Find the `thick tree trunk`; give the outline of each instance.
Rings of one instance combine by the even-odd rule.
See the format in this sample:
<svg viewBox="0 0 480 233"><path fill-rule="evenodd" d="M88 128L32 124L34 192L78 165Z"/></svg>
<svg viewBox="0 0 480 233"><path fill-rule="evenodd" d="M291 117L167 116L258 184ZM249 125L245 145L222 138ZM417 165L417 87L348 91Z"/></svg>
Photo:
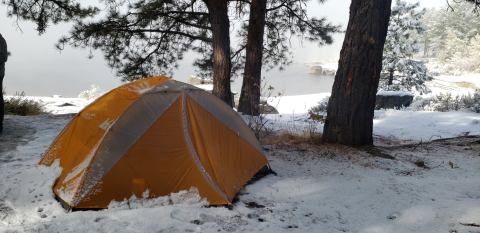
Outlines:
<svg viewBox="0 0 480 233"><path fill-rule="evenodd" d="M218 97L231 106L233 106L233 100L230 85L231 70L230 47L230 37L228 11L228 1L224 0L204 0L207 6L212 30L213 44L212 42L213 52L213 94Z"/></svg>
<svg viewBox="0 0 480 233"><path fill-rule="evenodd" d="M0 33L0 89L1 93L0 98L0 132L1 134L3 130L4 110L3 87L3 81L5 73L5 62L7 61L8 57L8 51L6 42L2 35Z"/></svg>
<svg viewBox="0 0 480 233"><path fill-rule="evenodd" d="M250 10L249 22L246 49L246 60L242 87L238 109L238 111L248 115L258 116L260 112L259 111L261 88L261 75L263 51L263 42L265 26L266 8L266 0L252 0Z"/></svg>
<svg viewBox="0 0 480 233"><path fill-rule="evenodd" d="M5 69L5 64L4 62L0 62L0 91L2 92L0 96L0 133L2 133L3 129L4 112L5 110L3 92L3 81Z"/></svg>
<svg viewBox="0 0 480 233"><path fill-rule="evenodd" d="M391 0L352 0L350 8L350 17L343 45L340 56L339 65L335 79L331 97L329 103L323 137L324 141L334 143L338 143L353 146L369 145L373 144L373 139L372 135L375 101L382 65L382 57L391 9Z"/></svg>

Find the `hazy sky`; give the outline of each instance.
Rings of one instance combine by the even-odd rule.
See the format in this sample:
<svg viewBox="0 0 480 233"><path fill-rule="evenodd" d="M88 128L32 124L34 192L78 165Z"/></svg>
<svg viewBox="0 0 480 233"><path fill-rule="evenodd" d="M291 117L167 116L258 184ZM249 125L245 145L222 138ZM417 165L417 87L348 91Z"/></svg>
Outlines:
<svg viewBox="0 0 480 233"><path fill-rule="evenodd" d="M69 30L70 26L66 24L58 25L48 28L46 33L41 36L34 30L35 26L27 22L18 22L14 19L6 16L6 8L2 5L0 9L0 32L7 41L9 50L12 54L6 66L6 74L4 85L8 94L13 94L18 91L25 91L27 95L42 95L49 96L55 94L71 97L77 96L80 91L89 89L92 84L100 86L102 90L108 90L120 84L119 78L115 77L114 72L106 64L101 53L94 52L94 59L88 59L89 50L67 47L61 52L54 48L56 41ZM319 61L324 62L337 62L344 36L340 34L334 37L335 41L332 45L320 47L313 43L303 42L293 42L294 50L294 60L296 64ZM348 11L350 0L330 0L321 6L314 0L309 5L308 11L311 16L325 16L332 22L346 27L348 20ZM192 58L180 62L180 67L174 75L175 79L184 80L194 73L191 64ZM421 0L421 6L426 7L439 7L445 5L446 0ZM279 74L277 70L266 74L273 77Z"/></svg>

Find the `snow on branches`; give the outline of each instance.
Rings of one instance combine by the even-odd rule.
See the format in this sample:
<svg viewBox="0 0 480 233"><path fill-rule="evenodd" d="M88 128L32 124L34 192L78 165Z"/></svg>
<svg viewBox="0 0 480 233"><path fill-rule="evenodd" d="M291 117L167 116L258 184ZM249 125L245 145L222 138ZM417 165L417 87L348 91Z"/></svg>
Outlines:
<svg viewBox="0 0 480 233"><path fill-rule="evenodd" d="M382 69L382 73L380 81L380 89L384 90L407 91L411 91L415 90L421 94L431 92L425 85L425 82L433 79L428 74L427 69L423 61L413 59L415 54L420 51L418 36L425 32L425 27L422 21L425 10L418 10L419 3L412 4L399 0L397 0L395 6L393 6L384 49Z"/></svg>

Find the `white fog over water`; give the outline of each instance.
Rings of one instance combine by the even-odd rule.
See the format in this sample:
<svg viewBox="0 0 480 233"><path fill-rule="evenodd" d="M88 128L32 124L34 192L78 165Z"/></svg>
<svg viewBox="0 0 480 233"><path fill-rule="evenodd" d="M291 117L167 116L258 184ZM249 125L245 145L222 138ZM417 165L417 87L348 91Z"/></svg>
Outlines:
<svg viewBox="0 0 480 233"><path fill-rule="evenodd" d="M76 97L78 93L89 88L93 83L105 91L121 84L119 78L115 77L115 72L108 67L101 52L78 49L67 47L61 52L55 49L54 45L60 37L68 32L70 25L66 24L51 26L44 35L39 36L33 24L26 22L18 22L13 18L8 18L6 8L2 5L0 9L0 31L7 41L9 49L12 55L6 65L6 74L4 85L8 94L23 91L28 95L47 96L58 94L67 97ZM289 95L304 94L322 92L329 92L333 83L333 77L323 77L310 75L306 64L315 62L332 63L337 63L343 39L343 34L336 34L334 38L334 44L320 47L316 43L293 41L294 63L282 71L274 70L263 73L269 85L272 85L275 89ZM311 16L322 17L327 17L330 22L341 25L345 28L348 21L348 14L349 0L330 0L321 6L317 1L310 1L308 11ZM192 65L192 56L184 56L189 59L181 61L178 69L172 77L184 82L189 76L195 74ZM445 0L422 0L421 4L425 7L445 6ZM236 79L231 88L238 92L241 86L241 79ZM92 59L88 59L90 52L95 55Z"/></svg>

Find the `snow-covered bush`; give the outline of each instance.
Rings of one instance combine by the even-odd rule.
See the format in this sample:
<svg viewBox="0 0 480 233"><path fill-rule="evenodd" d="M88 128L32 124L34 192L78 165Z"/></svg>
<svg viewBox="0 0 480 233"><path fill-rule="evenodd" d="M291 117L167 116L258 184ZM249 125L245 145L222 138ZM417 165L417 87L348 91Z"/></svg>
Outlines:
<svg viewBox="0 0 480 233"><path fill-rule="evenodd" d="M94 99L99 97L102 93L102 92L99 86L95 85L91 85L90 89L88 90L83 91L79 93L78 97L81 98L89 100L90 99Z"/></svg>
<svg viewBox="0 0 480 233"><path fill-rule="evenodd" d="M472 111L478 113L480 113L480 89L477 89L473 95L469 95L464 101L465 106Z"/></svg>
<svg viewBox="0 0 480 233"><path fill-rule="evenodd" d="M431 92L424 83L432 79L428 72L427 68L423 61L413 58L420 51L418 36L422 34L425 30L425 26L421 20L426 10L418 10L419 3L412 4L399 0L397 0L395 5L392 9L391 17L384 48L382 71L379 86L381 90L398 91L411 91L415 90L421 94Z"/></svg>
<svg viewBox="0 0 480 233"><path fill-rule="evenodd" d="M20 92L22 93L16 93L16 95L5 99L5 112L6 114L15 115L27 116L32 115L37 115L42 114L46 112L42 103L29 99L26 97L24 92Z"/></svg>
<svg viewBox="0 0 480 233"><path fill-rule="evenodd" d="M442 93L432 97L426 98L416 97L413 102L409 109L417 111L437 111L441 112L456 111L470 111L480 113L480 89L477 89L474 94L469 94L461 96L455 96L450 93Z"/></svg>
<svg viewBox="0 0 480 233"><path fill-rule="evenodd" d="M267 116L269 114L278 114L277 108L280 102L280 97L284 94L281 92L275 92L275 88L267 83L269 82L264 78L262 81L261 92L263 97L261 97L259 105L259 115L257 116L242 115L244 120L254 133L259 140L261 140L268 136L272 134L274 130L271 126L271 122ZM273 101L277 103L269 102L269 99L278 99L278 101ZM234 102L238 102L238 100Z"/></svg>
<svg viewBox="0 0 480 233"><path fill-rule="evenodd" d="M428 107L430 104L432 100L432 97L429 97L415 96L411 104L408 108L409 110L418 111L427 111Z"/></svg>
<svg viewBox="0 0 480 233"><path fill-rule="evenodd" d="M455 111L462 109L462 97L460 96L454 96L450 93L442 93L433 97L431 102L430 107L433 111L438 111L442 112Z"/></svg>
<svg viewBox="0 0 480 233"><path fill-rule="evenodd" d="M254 133L256 137L260 140L269 135L273 133L273 129L270 127L270 123L265 114L260 114L259 116L241 115L248 126Z"/></svg>

